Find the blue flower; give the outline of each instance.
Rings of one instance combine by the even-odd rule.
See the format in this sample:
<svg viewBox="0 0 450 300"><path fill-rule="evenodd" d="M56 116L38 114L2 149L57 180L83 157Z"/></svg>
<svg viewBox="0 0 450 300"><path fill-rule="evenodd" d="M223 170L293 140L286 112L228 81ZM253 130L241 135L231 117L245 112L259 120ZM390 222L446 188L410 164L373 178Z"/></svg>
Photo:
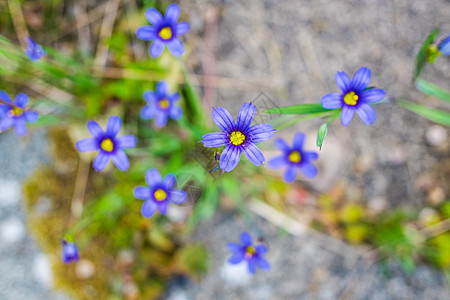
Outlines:
<svg viewBox="0 0 450 300"><path fill-rule="evenodd" d="M255 144L261 142L268 140L273 137L275 130L272 125L266 124L261 124L250 126L255 115L256 107L250 103L244 103L240 110L236 123L227 110L221 107L213 108L212 116L213 120L222 132L207 133L203 138L204 147L217 147L226 146L219 158L219 166L225 172L229 172L237 166L240 160L242 151L254 165L259 166L265 161L263 154Z"/></svg>
<svg viewBox="0 0 450 300"><path fill-rule="evenodd" d="M450 33L447 37L440 41L440 42L438 45L438 51L444 56L449 56L450 54Z"/></svg>
<svg viewBox="0 0 450 300"><path fill-rule="evenodd" d="M351 81L349 77L345 72L339 72L335 75L336 83L343 93L331 93L322 97L321 101L323 108L330 109L336 109L343 108L340 116L342 125L347 126L352 119L354 112L358 114L363 122L368 125L372 124L376 119L376 115L374 110L369 103L377 102L383 99L386 94L384 90L377 88L367 88L371 77L371 70L365 67L361 67L355 74Z"/></svg>
<svg viewBox="0 0 450 300"><path fill-rule="evenodd" d="M63 247L62 256L62 260L64 264L69 264L67 263L75 262L79 260L79 252L77 246L73 243L68 242L64 240L62 241Z"/></svg>
<svg viewBox="0 0 450 300"><path fill-rule="evenodd" d="M14 126L14 128L16 135L21 136L25 135L27 131L26 123L33 123L37 121L39 116L37 112L31 111L27 111L26 108L29 99L27 95L23 93L19 93L16 97L14 103L11 99L8 94L4 91L0 89L0 131L5 131Z"/></svg>
<svg viewBox="0 0 450 300"><path fill-rule="evenodd" d="M274 145L284 154L273 158L268 161L269 168L281 168L285 166L287 167L283 178L287 183L291 183L295 180L298 168L306 177L311 178L315 177L317 174L317 169L311 162L318 159L318 154L315 152L308 152L303 150L305 138L305 133L299 132L295 135L292 149L283 139L279 138L274 141Z"/></svg>
<svg viewBox="0 0 450 300"><path fill-rule="evenodd" d="M36 62L46 55L46 53L41 46L42 45L37 44L31 37L27 37L26 40L28 44L27 48L25 52L26 56L29 57L30 60Z"/></svg>
<svg viewBox="0 0 450 300"><path fill-rule="evenodd" d="M153 41L150 48L150 55L153 57L159 57L163 51L166 45L171 53L175 56L181 56L184 52L184 46L178 37L188 32L190 28L189 22L181 22L177 23L180 13L180 7L176 4L171 4L167 9L163 18L159 11L154 8L151 8L146 11L145 15L148 20L153 26L143 26L137 29L137 37L142 40L149 41Z"/></svg>
<svg viewBox="0 0 450 300"><path fill-rule="evenodd" d="M158 209L161 214L166 214L169 203L180 204L186 202L187 196L184 191L173 188L176 184L176 177L172 174L168 174L162 179L158 170L154 168L146 171L145 180L149 187L139 186L134 189L134 196L137 198L145 201L141 209L142 215L146 218L150 218L155 212Z"/></svg>
<svg viewBox="0 0 450 300"><path fill-rule="evenodd" d="M160 128L164 127L167 123L169 117L177 121L182 116L183 112L181 108L176 104L180 97L179 93L169 94L169 88L167 82L161 81L157 83L155 92L149 90L145 91L143 95L144 99L147 103L141 110L141 115L142 119L150 119L154 118L156 126Z"/></svg>
<svg viewBox="0 0 450 300"><path fill-rule="evenodd" d="M262 255L267 252L267 247L262 244L257 245L253 245L252 238L250 234L246 232L242 232L240 236L241 241L242 245L240 244L229 242L226 247L234 254L229 258L228 262L232 264L238 264L245 260L248 265L248 269L250 273L255 274L257 265L261 269L266 270L270 270L270 265L267 261Z"/></svg>
<svg viewBox="0 0 450 300"><path fill-rule="evenodd" d="M116 116L111 116L108 120L106 128L106 131L103 131L99 124L94 121L90 121L86 124L89 131L93 136L93 138L86 138L79 141L76 144L78 151L82 152L99 151L93 163L94 168L98 171L102 171L106 166L110 158L120 171L125 171L129 168L130 164L127 156L122 149L135 147L136 143L136 137L132 135L126 135L118 137L117 136L121 128L122 121L120 117Z"/></svg>

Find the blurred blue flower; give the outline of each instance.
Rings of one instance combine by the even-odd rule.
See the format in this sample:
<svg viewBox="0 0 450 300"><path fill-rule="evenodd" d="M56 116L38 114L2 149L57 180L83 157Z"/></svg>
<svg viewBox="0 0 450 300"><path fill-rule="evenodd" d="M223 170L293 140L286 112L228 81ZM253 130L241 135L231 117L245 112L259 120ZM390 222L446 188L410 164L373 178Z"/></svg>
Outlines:
<svg viewBox="0 0 450 300"><path fill-rule="evenodd" d="M175 56L181 56L185 51L184 46L178 37L188 32L190 28L189 22L181 22L177 23L180 13L180 7L176 4L171 4L166 10L164 17L155 8L151 8L146 11L145 15L148 20L153 26L143 26L138 28L136 34L139 39L147 41L153 41L150 48L150 55L153 57L157 57L161 55L166 45L171 53Z"/></svg>
<svg viewBox="0 0 450 300"><path fill-rule="evenodd" d="M149 187L139 186L134 189L134 196L137 198L145 201L141 209L142 215L146 218L150 218L155 212L158 209L161 214L166 214L169 203L180 204L185 202L187 198L187 194L183 191L178 189L174 189L176 182L176 177L172 174L168 174L162 179L158 170L154 168L146 171L145 180Z"/></svg>
<svg viewBox="0 0 450 300"><path fill-rule="evenodd" d="M0 89L0 131L5 131L14 126L14 128L16 135L21 136L25 135L27 131L26 123L33 123L37 121L39 116L37 112L31 111L27 111L26 108L29 99L27 95L23 93L16 94L14 103L11 99L8 94L4 91Z"/></svg>
<svg viewBox="0 0 450 300"><path fill-rule="evenodd" d="M438 51L444 56L449 56L450 54L450 34L442 40L440 42L438 45Z"/></svg>
<svg viewBox="0 0 450 300"><path fill-rule="evenodd" d="M27 48L25 51L26 56L29 57L30 60L36 62L46 55L46 53L41 46L42 45L37 44L31 37L27 37L26 40L28 44Z"/></svg>
<svg viewBox="0 0 450 300"><path fill-rule="evenodd" d="M330 109L336 109L343 108L340 117L342 126L347 126L353 118L354 111L358 114L363 122L368 125L372 124L376 119L376 115L374 110L369 103L377 102L383 99L386 94L384 90L377 88L367 88L371 78L371 70L365 67L361 67L355 74L351 81L349 77L345 72L339 72L335 75L336 83L343 93L331 93L322 97L321 101L323 108Z"/></svg>
<svg viewBox="0 0 450 300"><path fill-rule="evenodd" d="M240 160L242 151L254 165L259 166L265 161L263 154L255 144L261 142L268 140L273 137L275 130L272 125L266 124L259 124L251 126L256 111L256 107L250 103L244 103L241 108L236 123L227 110L221 107L213 108L212 116L213 120L222 132L215 132L204 135L203 138L204 147L217 147L226 146L219 158L219 166L225 172L229 172L237 166Z"/></svg>
<svg viewBox="0 0 450 300"><path fill-rule="evenodd" d="M75 262L79 260L79 252L77 247L76 244L68 242L64 240L62 240L63 247L62 256L62 260L64 264L69 264L67 263Z"/></svg>
<svg viewBox="0 0 450 300"><path fill-rule="evenodd" d="M318 153L314 152L308 152L303 150L305 138L305 133L299 132L295 135L292 149L283 139L279 138L274 141L274 145L284 154L273 158L268 161L268 166L272 168L278 168L287 167L283 178L286 183L291 183L295 180L298 168L306 177L311 178L315 177L317 174L317 169L311 162L318 159Z"/></svg>
<svg viewBox="0 0 450 300"><path fill-rule="evenodd" d="M111 116L108 120L105 132L96 121L91 121L87 122L87 127L89 131L93 136L93 138L86 138L79 141L76 144L78 151L82 152L99 151L93 163L94 168L98 171L102 171L106 166L110 158L120 171L125 171L129 168L130 164L127 156L122 149L135 147L136 143L136 137L132 135L126 135L118 137L117 136L121 128L122 122L121 118L117 116Z"/></svg>
<svg viewBox="0 0 450 300"><path fill-rule="evenodd" d="M160 128L164 127L167 123L169 117L177 121L182 116L183 112L181 108L176 104L180 97L179 93L170 94L168 85L166 81L161 81L157 83L155 92L148 90L144 92L143 97L147 104L143 107L141 111L141 115L142 119L155 119L155 125Z"/></svg>
<svg viewBox="0 0 450 300"><path fill-rule="evenodd" d="M270 270L270 265L268 261L262 255L267 252L267 247L262 244L257 245L253 245L252 238L250 234L246 232L242 232L240 236L241 241L242 245L240 244L229 242L226 247L234 254L229 258L228 262L232 264L240 264L243 260L247 261L249 273L255 274L257 265L261 269L266 270Z"/></svg>

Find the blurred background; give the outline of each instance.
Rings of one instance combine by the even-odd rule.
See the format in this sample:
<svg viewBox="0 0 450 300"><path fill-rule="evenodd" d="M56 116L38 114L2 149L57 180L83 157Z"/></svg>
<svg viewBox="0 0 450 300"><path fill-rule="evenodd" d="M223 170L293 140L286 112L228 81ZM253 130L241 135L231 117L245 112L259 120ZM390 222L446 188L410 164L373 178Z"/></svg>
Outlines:
<svg viewBox="0 0 450 300"><path fill-rule="evenodd" d="M450 249L450 133L448 128L435 124L396 105L398 98L446 110L449 106L417 91L412 83L414 59L427 35L436 27L440 28L442 37L450 32L450 0L403 0L355 1L306 0L178 1L182 12L180 20L190 21L191 29L183 38L186 49L183 68L166 53L154 63L148 56L149 43L136 39L135 29L148 23L144 16L145 9L156 6L162 13L171 2L126 0L74 0L30 1L0 0L0 33L22 50L27 35L43 46L72 59L73 77L88 78L84 81L61 78L61 82L31 80L23 68L2 70L0 87L12 96L23 90L36 102L41 114L54 111L42 99L52 99L61 106L82 101L87 116L74 115L81 125L58 123L57 133L48 120L31 129L26 137L20 138L9 132L0 133L0 299L99 299L96 283L121 290L109 299L449 299ZM181 239L183 243L202 244L209 252L194 252L200 259L200 273L178 265L152 282L155 288L148 294L136 291L140 274L126 268L130 252L117 252L106 263L125 274L117 281L94 283L93 278L105 276L105 271L90 260L83 260L71 267L72 276L84 284L83 289L60 271L58 240L52 247L46 245L45 231L37 228L45 220L46 202L41 198L31 210L32 193L22 187L42 185L52 190L52 181L38 170L51 163L57 171L78 166L78 154L69 146L86 134L85 121L110 111L133 118L131 113L143 105L142 91L151 88L157 80L168 78L174 88L187 82L179 77L181 69L199 95L209 124L211 106L224 106L235 118L242 103L252 101L257 107L256 123L267 123L275 117L261 112L268 108L307 103L318 103L323 95L338 91L334 78L336 71L346 71L351 77L362 65L372 70L371 84L386 91L389 102L375 106L377 121L368 127L357 117L345 128L337 121L330 127L317 164L319 175L311 181L300 175L292 186L283 184L280 173L265 167L252 183L265 191L248 196L243 203L253 222L248 222L230 196L218 194L218 209ZM247 275L245 267L228 265L227 241L237 242L242 230L262 237L270 249L266 256L273 268L268 272L259 271L256 276ZM275 135L291 141L296 131L307 133L306 149L318 151L315 140L321 120L309 120L278 131ZM423 78L449 90L450 59L441 57L424 71ZM73 132L66 138L64 150L53 151L62 138L55 138L61 130ZM270 141L261 147L267 160L278 153ZM72 88L67 88L65 80L73 80ZM130 120L128 130L134 132L134 122ZM130 213L140 216L138 208ZM203 259L208 262L203 273Z"/></svg>

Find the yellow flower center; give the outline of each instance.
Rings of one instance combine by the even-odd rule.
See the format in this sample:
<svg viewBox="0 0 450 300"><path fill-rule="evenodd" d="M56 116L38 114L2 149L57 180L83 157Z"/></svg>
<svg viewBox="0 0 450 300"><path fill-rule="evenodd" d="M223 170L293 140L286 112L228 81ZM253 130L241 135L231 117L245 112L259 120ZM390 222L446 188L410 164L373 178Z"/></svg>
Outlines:
<svg viewBox="0 0 450 300"><path fill-rule="evenodd" d="M170 27L168 26L163 28L162 28L159 33L159 36L164 39L167 40L171 38L172 36L172 31Z"/></svg>
<svg viewBox="0 0 450 300"><path fill-rule="evenodd" d="M357 102L359 98L358 95L354 94L356 93L352 91L348 93L344 96L344 102L348 105L356 105Z"/></svg>
<svg viewBox="0 0 450 300"><path fill-rule="evenodd" d="M154 192L154 196L157 201L162 201L166 199L167 195L167 194L164 190L160 189L158 189Z"/></svg>
<svg viewBox="0 0 450 300"><path fill-rule="evenodd" d="M104 151L111 152L113 151L114 145L111 139L107 138L102 141L100 146Z"/></svg>
<svg viewBox="0 0 450 300"><path fill-rule="evenodd" d="M246 252L246 256L251 257L256 253L256 251L255 247L251 246L247 246L249 247L246 247L245 252Z"/></svg>
<svg viewBox="0 0 450 300"><path fill-rule="evenodd" d="M238 145L242 144L245 140L245 135L243 134L239 131L233 131L230 136L230 143L234 145Z"/></svg>
<svg viewBox="0 0 450 300"><path fill-rule="evenodd" d="M289 161L295 163L299 163L301 160L301 156L299 152L297 151L292 151L289 155L288 157Z"/></svg>
<svg viewBox="0 0 450 300"><path fill-rule="evenodd" d="M164 109L168 107L169 105L169 101L165 99L163 99L159 101L159 105L161 109L162 108Z"/></svg>
<svg viewBox="0 0 450 300"><path fill-rule="evenodd" d="M23 111L21 108L17 107L13 107L9 112L9 115L12 116L18 116L22 115Z"/></svg>

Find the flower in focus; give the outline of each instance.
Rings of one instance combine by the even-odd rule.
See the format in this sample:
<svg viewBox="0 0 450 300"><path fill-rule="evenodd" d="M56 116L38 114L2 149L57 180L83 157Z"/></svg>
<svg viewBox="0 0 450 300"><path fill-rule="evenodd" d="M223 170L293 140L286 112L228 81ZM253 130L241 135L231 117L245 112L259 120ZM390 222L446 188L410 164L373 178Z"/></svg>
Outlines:
<svg viewBox="0 0 450 300"><path fill-rule="evenodd" d="M28 44L27 48L25 51L26 56L32 61L36 62L40 60L46 54L41 45L37 44L31 37L27 37L26 40Z"/></svg>
<svg viewBox="0 0 450 300"><path fill-rule="evenodd" d="M439 43L437 48L440 53L444 56L449 56L450 54L450 34L442 40L441 39L440 43Z"/></svg>
<svg viewBox="0 0 450 300"><path fill-rule="evenodd" d="M157 83L155 92L149 90L145 91L143 95L144 99L147 103L141 110L141 115L142 119L155 119L155 125L160 128L164 127L167 123L169 116L171 119L178 120L182 116L183 112L181 108L176 104L180 96L179 93L169 94L169 88L167 82L161 81Z"/></svg>
<svg viewBox="0 0 450 300"><path fill-rule="evenodd" d="M75 262L79 260L79 252L77 246L73 243L68 242L64 240L62 241L63 247L62 256L62 260L64 264L69 264L67 263Z"/></svg>
<svg viewBox="0 0 450 300"><path fill-rule="evenodd" d="M141 209L142 215L146 218L150 218L155 212L158 209L161 214L166 214L169 203L180 204L185 202L187 198L187 194L183 191L178 189L174 189L176 182L176 177L172 174L168 174L162 179L158 170L154 168L147 171L145 175L145 180L149 187L139 186L134 189L134 196L137 198L145 201Z"/></svg>
<svg viewBox="0 0 450 300"><path fill-rule="evenodd" d="M171 53L175 56L181 56L184 52L184 46L178 37L188 32L190 28L189 22L181 22L177 23L180 13L180 7L176 4L171 4L166 10L164 17L155 8L151 8L146 11L145 15L148 20L153 26L143 26L137 29L137 37L142 40L149 41L153 41L150 48L150 55L153 57L159 57L163 51L166 45Z"/></svg>
<svg viewBox="0 0 450 300"><path fill-rule="evenodd" d="M353 117L354 112L356 112L364 123L368 125L372 124L376 119L376 115L374 110L369 103L377 102L383 99L386 94L384 90L377 88L367 88L371 78L371 70L365 67L361 67L355 74L351 80L345 72L337 72L335 76L336 82L342 93L331 93L322 97L321 101L323 108L330 109L337 109L342 108L340 117L342 126L346 126L349 124Z"/></svg>
<svg viewBox="0 0 450 300"><path fill-rule="evenodd" d="M212 116L213 120L222 132L215 132L204 135L202 141L205 147L217 147L226 146L219 158L219 166L225 172L229 172L237 166L240 160L242 151L254 165L259 166L265 161L263 154L255 144L261 142L268 140L273 137L275 130L272 125L266 124L259 124L251 126L257 108L252 104L244 103L241 108L236 123L227 110L221 107L213 108Z"/></svg>
<svg viewBox="0 0 450 300"><path fill-rule="evenodd" d="M274 144L278 150L283 151L282 155L273 158L268 161L269 168L281 168L285 166L287 167L283 177L284 181L291 184L295 179L297 174L297 168L307 177L312 178L317 175L317 169L311 162L318 159L318 154L315 152L308 152L303 150L305 138L305 133L299 132L295 135L292 148L281 138L275 139Z"/></svg>
<svg viewBox="0 0 450 300"><path fill-rule="evenodd" d="M20 93L16 95L14 102L5 91L1 90L0 93L0 131L5 131L14 126L14 128L16 135L21 136L25 135L27 131L26 123L33 123L37 121L39 116L37 112L31 111L27 111L26 108L29 99L27 95L23 93Z"/></svg>
<svg viewBox="0 0 450 300"><path fill-rule="evenodd" d="M253 245L252 238L250 234L246 232L242 232L240 236L241 241L242 245L240 244L229 242L226 247L234 254L229 258L228 262L232 264L240 264L243 260L247 261L249 273L255 274L257 265L260 269L269 270L271 265L267 261L262 255L267 252L267 247L263 244Z"/></svg>
<svg viewBox="0 0 450 300"><path fill-rule="evenodd" d="M111 116L108 120L105 132L96 121L89 121L87 124L88 131L93 135L93 138L86 138L81 140L76 143L76 146L79 152L87 152L100 150L98 154L94 160L93 165L97 171L102 171L106 166L110 158L120 171L125 171L129 168L130 164L127 156L122 149L135 147L136 143L136 137L132 135L126 135L118 137L117 136L121 128L122 122L121 118L117 116Z"/></svg>

